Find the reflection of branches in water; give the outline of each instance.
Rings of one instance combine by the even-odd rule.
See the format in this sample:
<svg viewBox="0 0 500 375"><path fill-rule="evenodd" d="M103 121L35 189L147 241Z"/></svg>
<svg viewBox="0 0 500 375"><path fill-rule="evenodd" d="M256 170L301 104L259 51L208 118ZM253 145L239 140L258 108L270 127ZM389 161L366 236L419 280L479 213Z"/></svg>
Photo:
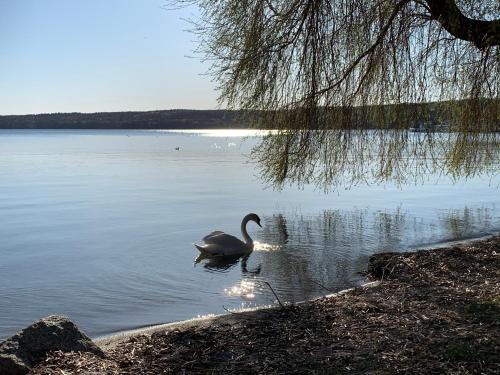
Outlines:
<svg viewBox="0 0 500 375"><path fill-rule="evenodd" d="M279 233L282 234L282 239L280 242L285 245L288 241L288 234L287 225L285 217L281 214L278 214L277 217L276 223L277 223L276 227L277 227Z"/></svg>
<svg viewBox="0 0 500 375"><path fill-rule="evenodd" d="M399 206L394 213L380 212L376 212L374 220L376 229L378 229L378 241L380 244L384 244L384 248L398 246L401 242L404 233L407 228L407 223L408 215L402 213Z"/></svg>
<svg viewBox="0 0 500 375"><path fill-rule="evenodd" d="M262 142L254 149L253 156L258 160L263 180L281 189L289 182L302 186L313 184L327 191L356 185L392 181L399 185L434 180L437 175L446 176L455 181L461 178L469 178L482 175L493 177L500 162L500 139L497 129L483 133L478 128L473 132L466 134L444 134L436 132L412 133L407 130L410 122L415 119L396 122L407 129L397 131L352 129L352 123L346 122L346 129L316 129L292 130L284 128L263 138ZM471 120L468 126L476 126L475 121ZM497 122L484 124L498 127Z"/></svg>
<svg viewBox="0 0 500 375"><path fill-rule="evenodd" d="M249 255L230 257L199 257L196 263L202 263L205 270L212 272L228 272L240 263L242 276L238 292L247 282L249 286L264 281L269 282L278 296L285 302L299 301L325 294L325 290L332 292L355 286L362 278L354 274L365 269L368 256L376 252L398 250L429 244L441 239L465 237L499 223L499 219L494 216L494 208L482 207L471 209L466 207L462 210L453 210L441 212L436 220L417 218L399 207L393 211L375 211L367 209L341 210L329 210L315 216L291 215L278 214L263 218L263 229L259 237L260 243L273 251L256 251L252 253L253 259L259 266L254 269L248 269ZM268 302L273 296L267 288L259 288L246 293L243 287L242 299L246 301L250 298L258 304Z"/></svg>
<svg viewBox="0 0 500 375"><path fill-rule="evenodd" d="M266 218L262 236L266 243L276 243L281 249L277 251L259 255L265 259L261 262L269 266L273 270L273 274L268 276L270 281L288 301L293 300L300 300L321 292L326 288L334 289L339 283L350 286L349 261L344 258L349 258L350 254L340 254L334 250L340 237L336 232L344 232L345 217L338 211L325 212L322 218L315 218L311 220L304 217L298 217L288 221L282 214ZM346 238L344 245L348 243Z"/></svg>
<svg viewBox="0 0 500 375"><path fill-rule="evenodd" d="M310 218L301 216L297 218L290 226L290 242L294 243L309 244L316 249L336 249L350 247L364 248L373 244L377 246L397 245L405 229L407 216L398 209L395 213L381 212L377 212L373 213L367 210L362 210L356 209L352 211L330 210L323 212L324 215ZM375 242L374 236L378 237Z"/></svg>
<svg viewBox="0 0 500 375"><path fill-rule="evenodd" d="M266 239L266 243L268 242L274 245L282 245L287 243L289 237L287 225L287 221L284 215L280 213L277 215L273 215L264 219L263 234Z"/></svg>
<svg viewBox="0 0 500 375"><path fill-rule="evenodd" d="M479 231L483 228L490 228L493 223L491 209L482 207L475 210L453 211L442 214L439 219L445 226L430 220L420 219L400 208L393 211L373 211L366 209L356 209L351 211L335 210L326 211L320 216L295 216L275 215L264 218L264 226L260 239L268 244L272 244L280 250L254 253L265 266L265 270L272 270L263 274L286 301L303 299L324 292L318 283L327 288L335 289L351 287L355 279L354 273L364 268L368 255L382 251L400 250L430 243L453 233L454 238L466 236L475 231Z"/></svg>
<svg viewBox="0 0 500 375"><path fill-rule="evenodd" d="M470 236L474 234L474 232L484 230L483 228L491 227L493 216L490 208L484 207L473 209L466 206L463 210L450 210L439 215L439 219L443 226L448 231L448 235L453 239L456 239Z"/></svg>

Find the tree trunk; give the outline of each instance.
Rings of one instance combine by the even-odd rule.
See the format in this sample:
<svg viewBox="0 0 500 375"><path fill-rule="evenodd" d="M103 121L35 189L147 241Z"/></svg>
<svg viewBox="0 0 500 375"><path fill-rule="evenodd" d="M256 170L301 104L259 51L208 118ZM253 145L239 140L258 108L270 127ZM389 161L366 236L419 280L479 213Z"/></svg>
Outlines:
<svg viewBox="0 0 500 375"><path fill-rule="evenodd" d="M477 47L481 49L500 45L500 19L488 21L471 19L463 14L456 4L455 0L425 0L430 10L432 18L436 20L452 35L460 39L474 43Z"/></svg>

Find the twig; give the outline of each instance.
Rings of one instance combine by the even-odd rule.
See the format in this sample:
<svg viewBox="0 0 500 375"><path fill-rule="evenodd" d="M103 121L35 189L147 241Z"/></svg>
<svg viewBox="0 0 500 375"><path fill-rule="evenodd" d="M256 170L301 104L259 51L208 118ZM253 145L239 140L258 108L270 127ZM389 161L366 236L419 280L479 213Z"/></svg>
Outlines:
<svg viewBox="0 0 500 375"><path fill-rule="evenodd" d="M338 291L330 289L326 287L320 283L315 281L316 280L310 280L310 281L324 289L332 293L336 293Z"/></svg>
<svg viewBox="0 0 500 375"><path fill-rule="evenodd" d="M237 314L239 313L230 310L223 305L222 304L222 308L227 312L231 314Z"/></svg>
<svg viewBox="0 0 500 375"><path fill-rule="evenodd" d="M387 263L383 268L382 272L382 276L380 282L383 282L386 274L386 270L388 270L391 263ZM394 264L392 268L387 275L388 278L391 274L392 274L394 270L397 265L397 264L398 263Z"/></svg>
<svg viewBox="0 0 500 375"><path fill-rule="evenodd" d="M276 297L277 301L281 307L281 308L285 308L285 307L280 300L278 296L272 287L269 282L265 281L262 282L265 283L270 289L274 295Z"/></svg>

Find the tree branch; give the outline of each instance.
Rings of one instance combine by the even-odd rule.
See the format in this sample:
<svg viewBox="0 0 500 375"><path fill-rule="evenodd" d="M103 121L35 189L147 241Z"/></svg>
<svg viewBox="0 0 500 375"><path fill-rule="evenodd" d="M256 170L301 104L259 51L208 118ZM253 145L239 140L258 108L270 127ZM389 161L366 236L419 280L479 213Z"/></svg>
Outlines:
<svg viewBox="0 0 500 375"><path fill-rule="evenodd" d="M463 14L456 4L455 0L425 0L429 8L432 18L436 20L452 35L459 39L472 42L481 49L500 45L500 19L489 21L471 19Z"/></svg>
<svg viewBox="0 0 500 375"><path fill-rule="evenodd" d="M345 71L341 78L337 81L327 87L322 89L315 93L315 95L320 95L325 93L342 84L363 59L374 52L377 47L381 44L388 31L394 20L403 7L410 0L400 0L395 6L386 24L380 31L377 38L373 44L356 58L352 63Z"/></svg>

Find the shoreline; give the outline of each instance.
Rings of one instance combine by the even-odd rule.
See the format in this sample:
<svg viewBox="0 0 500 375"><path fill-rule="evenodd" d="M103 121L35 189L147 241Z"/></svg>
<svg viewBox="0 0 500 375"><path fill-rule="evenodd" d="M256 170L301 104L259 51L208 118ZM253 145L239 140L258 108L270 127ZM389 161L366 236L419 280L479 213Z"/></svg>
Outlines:
<svg viewBox="0 0 500 375"><path fill-rule="evenodd" d="M257 311L281 308L276 304L274 305L264 305L222 314L208 314L205 316L182 320L149 325L111 333L94 337L93 341L100 346L107 347L111 347L131 337L143 334L151 334L163 330L171 330L187 328L189 327L207 325L216 320L232 314L252 313ZM493 232L493 233L465 238L459 240L443 241L432 244L428 244L414 248L410 248L400 253L402 254L420 251L425 251L435 249L439 249L454 246L466 246L477 241L484 241L495 237L500 236L500 232ZM332 298L359 288L376 286L378 282L370 281L366 278L366 282L357 287L344 289L334 293L323 295L307 300L296 302L293 304L301 304L311 302L323 298Z"/></svg>
<svg viewBox="0 0 500 375"><path fill-rule="evenodd" d="M223 324L233 319L234 315L238 315L243 319L258 319L264 316L267 312L282 308L278 305L264 305L222 314L210 314L209 316L167 323L151 325L151 326L128 330L105 336L98 337L93 340L97 345L104 349L112 348L122 342L134 337L146 334L148 335L163 331L183 330L188 328L209 326L215 324ZM335 298L347 293L360 289L372 288L377 286L381 283L378 281L369 281L357 287L350 288L311 299L293 303L293 305L300 305L305 304L326 298ZM291 306L292 304L285 303L285 306Z"/></svg>
<svg viewBox="0 0 500 375"><path fill-rule="evenodd" d="M490 239L496 237L500 236L500 230L495 230L487 233L480 233L476 235L473 235L456 240L445 240L439 241L435 243L424 244L414 248L412 247L400 253L409 252L414 252L422 250L428 250L437 249L454 246L467 245L477 241L482 241Z"/></svg>
<svg viewBox="0 0 500 375"><path fill-rule="evenodd" d="M207 319L156 326L130 332L130 336L113 337L106 342L99 342L105 353L105 359L89 353L50 353L45 361L31 370L32 375L49 375L65 373L99 373L114 374L159 373L235 373L355 373L450 373L465 374L474 373L495 374L500 372L500 320L500 236L490 236L486 239L463 242L459 245L401 253L382 253L371 256L367 276L375 282L371 287L355 288L327 298L247 312L229 314Z"/></svg>

